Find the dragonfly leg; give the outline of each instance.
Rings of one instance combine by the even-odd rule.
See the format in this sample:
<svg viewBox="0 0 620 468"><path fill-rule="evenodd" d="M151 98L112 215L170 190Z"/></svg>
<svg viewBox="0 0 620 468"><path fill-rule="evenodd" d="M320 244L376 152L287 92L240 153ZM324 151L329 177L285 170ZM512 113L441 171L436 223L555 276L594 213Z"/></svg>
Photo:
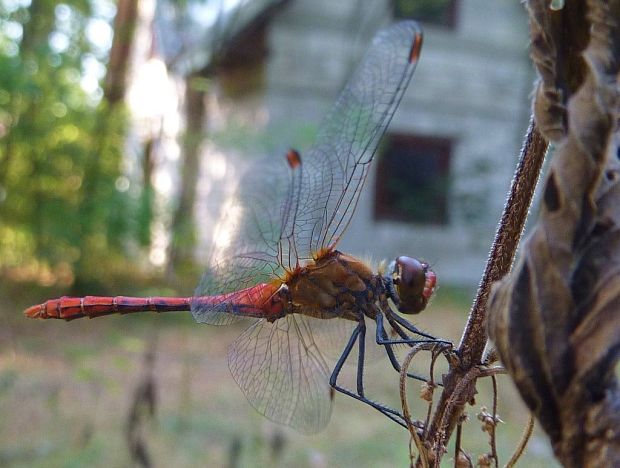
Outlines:
<svg viewBox="0 0 620 468"><path fill-rule="evenodd" d="M398 424L406 428L403 416L397 411L384 405L373 401L364 396L363 383L363 365L364 353L365 325L361 317L360 322L353 332L334 368L329 381L331 387L340 392L357 400L367 404L380 412ZM357 377L357 393L339 385L337 379L357 340L360 344L358 356Z"/></svg>
<svg viewBox="0 0 620 468"><path fill-rule="evenodd" d="M386 312L386 317L388 321L394 328L398 328L393 324L397 323L410 332L426 338L426 340L412 340L411 343L430 342L436 342L451 345L453 344L449 341L438 338L426 333L422 332L410 322L404 318L390 310Z"/></svg>
<svg viewBox="0 0 620 468"><path fill-rule="evenodd" d="M357 391L358 395L364 398L363 378L365 358L365 343L366 329L365 320L362 318L360 321L358 326L360 330L358 337L358 351L357 374Z"/></svg>
<svg viewBox="0 0 620 468"><path fill-rule="evenodd" d="M394 284L392 279L388 277L384 277L384 284L386 288L387 296L392 300L396 307L398 307L400 302L399 296L397 292Z"/></svg>
<svg viewBox="0 0 620 468"><path fill-rule="evenodd" d="M420 342L424 342L427 340L412 340L400 333L401 329L394 324L396 322L409 331L413 333L428 339L429 341L436 342L442 342L446 344L452 345L452 343L445 340L439 339L431 335L421 331L410 322L396 313L391 309L386 310L386 316L389 322L395 330L399 333L403 340L408 340L401 342L407 344L411 343L412 344ZM393 281L389 278L384 278L384 286L385 286L388 298L393 302L396 307L398 307L400 302L399 296L395 288ZM397 344L395 341L393 344Z"/></svg>
<svg viewBox="0 0 620 468"><path fill-rule="evenodd" d="M341 371L344 364L348 358L350 353L358 338L360 333L360 325L358 324L351 335L341 355L335 365L331 375L329 383L334 388L338 390L337 379Z"/></svg>
<svg viewBox="0 0 620 468"><path fill-rule="evenodd" d="M453 344L446 340L436 338L422 332L418 331L416 327L404 319L395 314L386 313L385 316L393 329L398 333L400 339L388 338L383 320L384 316L383 312L377 311L376 317L377 329L377 344L382 345L388 345L405 344L411 346L416 344L427 343L432 344L437 343L451 346ZM402 328L419 335L424 339L415 339L408 335Z"/></svg>
<svg viewBox="0 0 620 468"><path fill-rule="evenodd" d="M376 343L383 346L393 368L400 373L402 368L396 357L393 349L393 345L400 344L406 344L410 346L417 345L426 345L423 349L429 349L428 346L434 347L434 345L438 345L446 350L452 347L452 343L448 341L440 339L428 339L416 340L408 336L399 324L400 322L390 320L390 316L386 314L388 321L394 330L395 330L402 339L390 339L387 334L383 320L383 313L378 309L376 316L377 329L376 330ZM407 372L407 376L420 381L427 382L428 378ZM415 327L408 322L405 322L415 329ZM438 386L443 386L439 382Z"/></svg>
<svg viewBox="0 0 620 468"><path fill-rule="evenodd" d="M401 371L401 366L396 357L392 346L393 344L404 343L410 344L411 340L390 340L385 329L382 312L378 311L376 318L376 340L377 344L384 346L385 351L392 366L399 374ZM408 372L407 376L411 378L425 382L429 379ZM398 332L401 337L407 335L398 327L392 327Z"/></svg>

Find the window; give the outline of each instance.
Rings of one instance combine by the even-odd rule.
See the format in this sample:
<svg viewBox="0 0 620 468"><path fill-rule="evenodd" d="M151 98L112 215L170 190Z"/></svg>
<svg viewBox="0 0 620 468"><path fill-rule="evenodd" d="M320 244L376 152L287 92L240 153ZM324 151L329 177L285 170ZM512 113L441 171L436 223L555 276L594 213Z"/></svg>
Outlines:
<svg viewBox="0 0 620 468"><path fill-rule="evenodd" d="M377 170L374 214L376 220L393 220L413 223L442 225L448 223L448 202L450 165L452 141L448 139L401 134L391 134L386 136L378 162Z"/></svg>
<svg viewBox="0 0 620 468"><path fill-rule="evenodd" d="M439 25L453 28L456 23L457 0L392 0L394 17L400 19L414 19L424 23Z"/></svg>
<svg viewBox="0 0 620 468"><path fill-rule="evenodd" d="M218 75L223 92L227 97L236 98L262 90L265 84L265 63L268 55L267 38L267 29L268 23L263 21L236 38L234 42L228 46L223 58L218 67Z"/></svg>

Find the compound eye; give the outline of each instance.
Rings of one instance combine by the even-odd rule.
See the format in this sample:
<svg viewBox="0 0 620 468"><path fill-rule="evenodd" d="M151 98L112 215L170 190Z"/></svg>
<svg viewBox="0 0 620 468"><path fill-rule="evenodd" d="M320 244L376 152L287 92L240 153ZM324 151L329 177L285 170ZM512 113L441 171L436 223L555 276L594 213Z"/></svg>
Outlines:
<svg viewBox="0 0 620 468"><path fill-rule="evenodd" d="M435 276L429 269L427 264L410 257L405 256L401 256L395 259L393 275L393 281L396 287L400 301L398 308L401 313L408 314L417 314L425 308L435 283L430 284L430 274L434 280ZM430 285L431 291L427 291Z"/></svg>

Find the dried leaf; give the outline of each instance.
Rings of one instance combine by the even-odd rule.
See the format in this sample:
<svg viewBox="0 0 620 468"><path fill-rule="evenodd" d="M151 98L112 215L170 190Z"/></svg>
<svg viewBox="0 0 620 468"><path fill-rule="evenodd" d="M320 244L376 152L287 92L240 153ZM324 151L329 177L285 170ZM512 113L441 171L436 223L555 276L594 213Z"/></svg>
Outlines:
<svg viewBox="0 0 620 468"><path fill-rule="evenodd" d="M541 75L535 105L537 121L546 122L546 133L549 138L560 138L545 186L540 219L524 246L522 256L511 274L495 285L489 305L489 333L522 396L550 437L557 457L567 466L620 465L620 403L614 369L620 350L620 168L617 157L618 147L617 126L619 100L617 80L620 56L620 33L616 22L620 15L620 0L579 2L567 1L561 17L547 8L547 1L529 1L528 6L531 16L533 57ZM567 15L580 9L588 15L575 16Z"/></svg>
<svg viewBox="0 0 620 468"><path fill-rule="evenodd" d="M548 1L530 1L526 3L530 19L531 45L531 57L538 71L540 79L535 90L534 112L535 120L541 131L550 141L558 141L567 133L567 120L566 111L567 99L582 85L585 67L580 52L586 48L589 37L588 31L589 23L585 20L585 3L578 1L567 1L563 8L556 10L549 9Z"/></svg>

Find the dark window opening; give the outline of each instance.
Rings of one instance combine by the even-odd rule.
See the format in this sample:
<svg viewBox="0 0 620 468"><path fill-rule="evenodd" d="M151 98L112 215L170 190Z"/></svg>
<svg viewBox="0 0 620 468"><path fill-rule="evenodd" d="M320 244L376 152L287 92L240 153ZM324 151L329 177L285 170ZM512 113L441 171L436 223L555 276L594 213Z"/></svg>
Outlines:
<svg viewBox="0 0 620 468"><path fill-rule="evenodd" d="M267 21L256 25L243 35L237 38L235 42L229 45L218 65L218 77L225 96L232 98L240 97L257 92L265 88L265 65L268 54L267 35Z"/></svg>
<svg viewBox="0 0 620 468"><path fill-rule="evenodd" d="M457 0L392 0L393 10L394 17L400 19L414 19L424 23L432 24L454 28L456 23L457 9Z"/></svg>
<svg viewBox="0 0 620 468"><path fill-rule="evenodd" d="M448 204L450 165L452 141L444 138L425 137L403 134L391 134L386 136L378 162L376 184L375 207L374 212L376 220L393 220L413 223L443 225L448 223Z"/></svg>

